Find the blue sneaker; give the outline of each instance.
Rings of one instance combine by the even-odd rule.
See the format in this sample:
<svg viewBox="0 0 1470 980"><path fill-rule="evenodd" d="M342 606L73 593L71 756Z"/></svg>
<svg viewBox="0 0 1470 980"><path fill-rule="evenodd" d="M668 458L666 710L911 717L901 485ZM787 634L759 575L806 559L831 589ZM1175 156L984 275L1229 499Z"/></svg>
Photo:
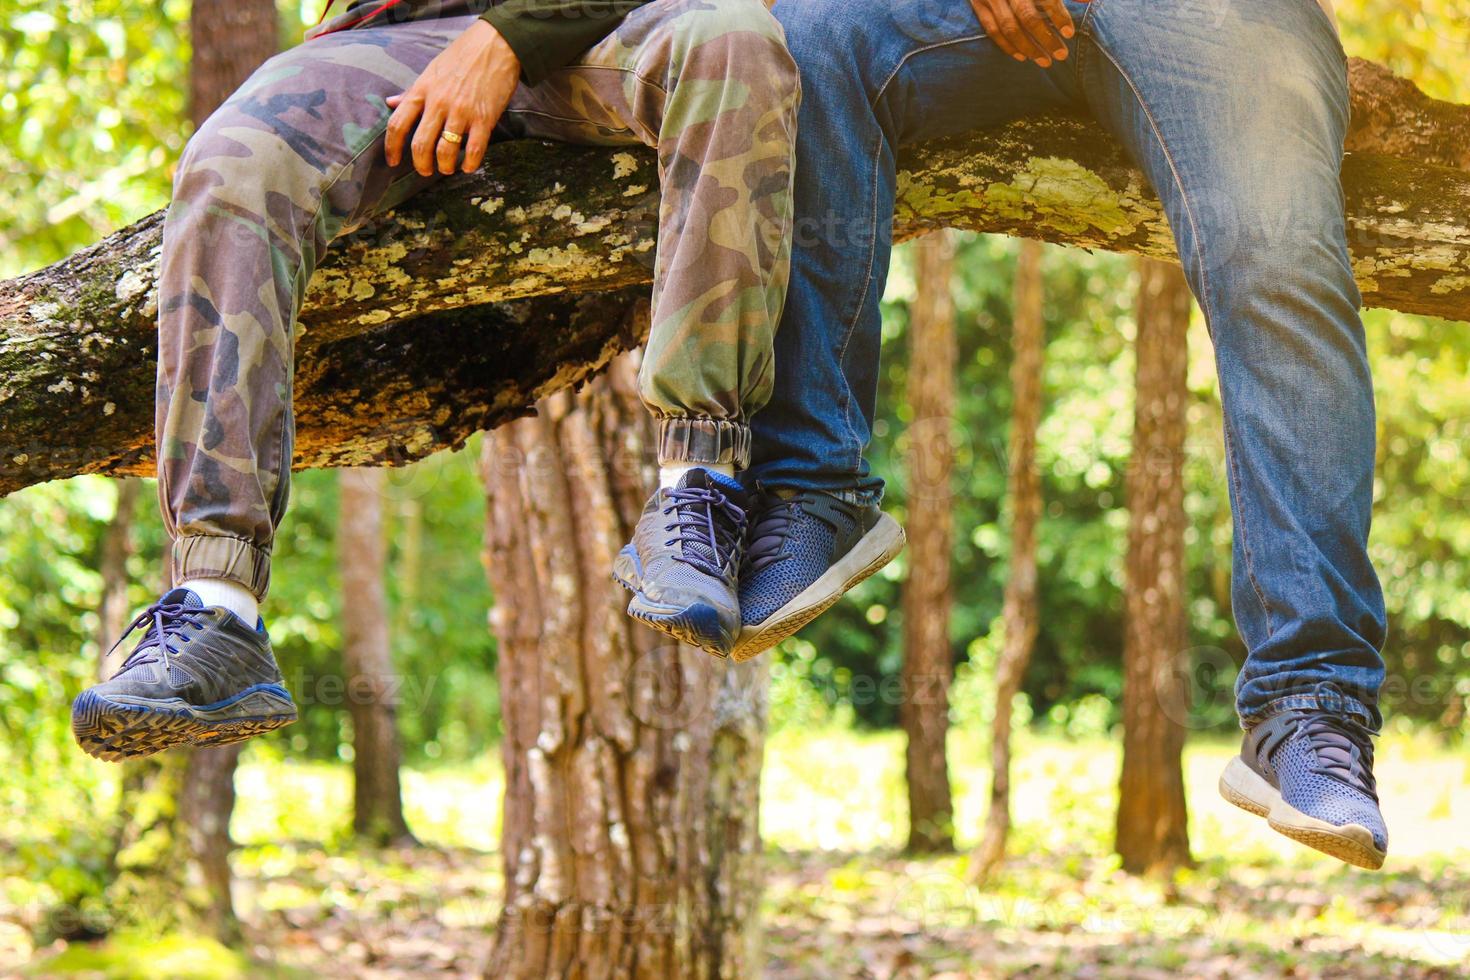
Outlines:
<svg viewBox="0 0 1470 980"><path fill-rule="evenodd" d="M1246 733L1240 755L1230 762L1218 782L1221 795L1232 804L1267 819L1270 826L1281 834L1354 865L1375 870L1384 864L1388 842L1386 826L1379 807L1374 776L1372 734L1366 726L1351 718L1315 710L1287 710L1257 724Z"/></svg>
<svg viewBox="0 0 1470 980"><path fill-rule="evenodd" d="M239 741L293 722L298 714L273 656L268 635L259 621L253 629L223 607L205 607L194 592L180 588L170 591L135 619L118 643L139 627L146 627L143 637L114 677L83 692L72 705L72 729L78 744L91 756L110 762L138 758L178 745L195 744L219 745Z"/></svg>
<svg viewBox="0 0 1470 980"><path fill-rule="evenodd" d="M619 553L614 562L613 578L634 594L627 609L629 615L651 627L722 658L728 657L741 625L736 582L746 525L746 493L738 482L715 471L699 468L689 470L675 488L661 488L650 497L630 542Z"/></svg>
<svg viewBox="0 0 1470 980"><path fill-rule="evenodd" d="M844 594L900 554L907 540L902 527L875 504L866 507L848 503L832 495L815 491L775 491L762 494L753 514L744 565L741 572L739 598L743 625L732 656L738 661L748 660L795 633L831 606Z"/></svg>

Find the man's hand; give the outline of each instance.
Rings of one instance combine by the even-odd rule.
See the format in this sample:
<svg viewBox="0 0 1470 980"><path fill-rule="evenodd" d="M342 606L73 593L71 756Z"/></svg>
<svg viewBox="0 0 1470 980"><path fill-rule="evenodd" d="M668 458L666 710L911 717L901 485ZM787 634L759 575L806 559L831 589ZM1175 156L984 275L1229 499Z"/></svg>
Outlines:
<svg viewBox="0 0 1470 980"><path fill-rule="evenodd" d="M1066 41L1074 36L1075 30L1071 17L1061 0L968 0L987 34L1005 52L1020 61L1032 60L1044 68L1067 57Z"/></svg>
<svg viewBox="0 0 1470 980"><path fill-rule="evenodd" d="M520 66L516 55L496 29L486 21L477 21L435 58L406 92L387 98L387 104L394 109L386 131L386 157L390 167L400 164L405 141L412 130L411 154L415 171L422 175L452 174L463 148L462 170L470 173L481 166L492 131L518 85ZM459 135L463 140L443 139L444 133Z"/></svg>

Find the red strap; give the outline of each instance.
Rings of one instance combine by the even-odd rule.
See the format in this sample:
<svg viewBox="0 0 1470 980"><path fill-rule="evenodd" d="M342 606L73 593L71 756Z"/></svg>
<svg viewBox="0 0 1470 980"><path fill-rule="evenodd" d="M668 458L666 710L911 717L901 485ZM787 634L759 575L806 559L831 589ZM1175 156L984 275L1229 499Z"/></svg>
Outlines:
<svg viewBox="0 0 1470 980"><path fill-rule="evenodd" d="M403 2L403 0L386 0L365 14L346 23L315 35L313 37L319 37L354 27ZM322 23L335 0L328 0L317 26Z"/></svg>

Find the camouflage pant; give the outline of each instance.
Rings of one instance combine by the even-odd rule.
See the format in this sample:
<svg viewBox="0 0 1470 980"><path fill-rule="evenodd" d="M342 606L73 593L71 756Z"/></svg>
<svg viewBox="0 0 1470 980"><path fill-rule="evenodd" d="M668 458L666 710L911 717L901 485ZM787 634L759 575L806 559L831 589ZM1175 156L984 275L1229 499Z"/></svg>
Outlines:
<svg viewBox="0 0 1470 980"><path fill-rule="evenodd" d="M286 508L293 437L291 404L294 326L309 278L330 241L429 184L407 162L393 169L384 161L385 97L405 90L439 52L474 22L474 14L440 4L414 21L364 24L319 36L268 61L192 138L180 164L164 232L157 415L159 491L176 578L217 577L238 581L265 597L273 533ZM639 384L644 401L659 419L660 459L745 464L749 451L748 416L768 400L772 379L772 337L784 301L789 261L792 160L799 81L776 22L759 0L658 0L638 9L576 64L516 93L497 134L600 144L647 144L656 148L663 187L650 333Z"/></svg>

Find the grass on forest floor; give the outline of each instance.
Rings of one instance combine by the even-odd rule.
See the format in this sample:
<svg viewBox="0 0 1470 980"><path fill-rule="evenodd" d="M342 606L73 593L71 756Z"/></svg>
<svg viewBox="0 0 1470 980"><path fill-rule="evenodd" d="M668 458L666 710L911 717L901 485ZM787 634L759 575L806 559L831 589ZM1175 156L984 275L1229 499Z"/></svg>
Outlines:
<svg viewBox="0 0 1470 980"><path fill-rule="evenodd" d="M1017 745L1011 861L983 890L967 883L965 855L910 859L898 854L905 832L900 734L786 730L770 739L761 806L770 867L763 906L768 975L776 978L980 976L1453 977L1470 968L1470 761L1426 737L1390 736L1380 745L1378 771L1393 841L1388 867L1380 874L1359 871L1298 847L1219 799L1213 784L1234 743L1205 739L1192 742L1185 759L1196 867L1161 883L1122 874L1109 852L1119 751L1111 742L1022 734ZM261 976L263 963L282 976L374 976L471 975L479 969L499 907L499 763L490 757L470 765L405 772L405 797L412 829L431 849L369 850L346 844L351 799L350 770L342 765L248 762L240 769L235 823L237 895L254 963L221 948L170 937L166 946L142 944L137 937L35 950L0 921L0 975L31 955L45 975ZM961 729L951 741L959 844L973 844L984 814L984 734Z"/></svg>

